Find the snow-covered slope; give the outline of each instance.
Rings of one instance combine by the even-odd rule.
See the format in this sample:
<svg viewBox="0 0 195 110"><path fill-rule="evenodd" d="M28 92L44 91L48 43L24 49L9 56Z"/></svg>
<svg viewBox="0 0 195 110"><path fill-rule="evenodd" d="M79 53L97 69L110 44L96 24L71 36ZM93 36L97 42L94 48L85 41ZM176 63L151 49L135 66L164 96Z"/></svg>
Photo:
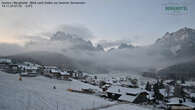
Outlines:
<svg viewBox="0 0 195 110"><path fill-rule="evenodd" d="M111 104L115 102L110 102L99 97L91 95L77 93L69 92L66 90L69 88L77 89L84 88L90 88L97 89L96 87L73 80L74 81L67 81L52 79L46 78L41 76L32 78L24 77L22 81L18 81L18 75L9 74L1 72L0 73L0 110L81 110ZM56 87L56 89L53 89L54 84Z"/></svg>

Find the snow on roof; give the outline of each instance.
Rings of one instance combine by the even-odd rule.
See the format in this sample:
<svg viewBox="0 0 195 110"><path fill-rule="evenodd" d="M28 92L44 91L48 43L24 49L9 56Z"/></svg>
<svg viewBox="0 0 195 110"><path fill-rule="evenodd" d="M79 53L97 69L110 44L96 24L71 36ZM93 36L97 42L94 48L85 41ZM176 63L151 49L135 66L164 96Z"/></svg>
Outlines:
<svg viewBox="0 0 195 110"><path fill-rule="evenodd" d="M54 73L59 73L61 72L57 69L51 69L51 72Z"/></svg>
<svg viewBox="0 0 195 110"><path fill-rule="evenodd" d="M57 69L57 67L55 66L43 66L47 69Z"/></svg>
<svg viewBox="0 0 195 110"><path fill-rule="evenodd" d="M169 101L170 102L166 104L177 104L190 105L195 107L195 103L190 102L190 100L188 99L186 99L186 102L184 102L180 103L179 100L182 100L183 102L183 99L178 97L173 97L175 98L170 98Z"/></svg>
<svg viewBox="0 0 195 110"><path fill-rule="evenodd" d="M30 62L24 62L24 65L29 66L34 66L38 68L39 66L40 68L40 65Z"/></svg>
<svg viewBox="0 0 195 110"><path fill-rule="evenodd" d="M31 66L21 65L17 65L20 67L24 69L28 69L35 70L39 68L35 66Z"/></svg>
<svg viewBox="0 0 195 110"><path fill-rule="evenodd" d="M169 99L169 103L166 104L170 105L175 104L180 104L179 101L180 98L176 97Z"/></svg>
<svg viewBox="0 0 195 110"><path fill-rule="evenodd" d="M135 100L136 96L132 96L124 94L123 95L122 94L120 98L119 96L119 100L121 100L133 102Z"/></svg>
<svg viewBox="0 0 195 110"><path fill-rule="evenodd" d="M175 80L165 80L164 83L168 83L173 81Z"/></svg>
<svg viewBox="0 0 195 110"><path fill-rule="evenodd" d="M33 63L29 62L24 62L24 64L29 65L35 65Z"/></svg>
<svg viewBox="0 0 195 110"><path fill-rule="evenodd" d="M26 69L35 69L33 70L38 69L37 67L33 66L27 66Z"/></svg>
<svg viewBox="0 0 195 110"><path fill-rule="evenodd" d="M26 72L23 72L19 74L23 75L28 75L28 73Z"/></svg>
<svg viewBox="0 0 195 110"><path fill-rule="evenodd" d="M150 93L145 90L144 90L140 88L129 88L118 86L110 86L112 87L108 88L107 92L115 93L120 94L122 95L118 98L121 100L132 102L134 101L137 96L138 95L142 92L147 92L150 96L149 97L151 98L153 94L151 93L153 92ZM127 95L127 93L130 93L135 95L136 96Z"/></svg>
<svg viewBox="0 0 195 110"><path fill-rule="evenodd" d="M195 103L193 103L189 101L182 103L183 105L193 108L195 108Z"/></svg>
<svg viewBox="0 0 195 110"><path fill-rule="evenodd" d="M70 75L68 72L64 71L62 72L61 70L60 74L63 75Z"/></svg>
<svg viewBox="0 0 195 110"><path fill-rule="evenodd" d="M143 91L145 91L139 88L129 88L118 86L110 86L112 87L108 88L107 92L117 93L120 94L124 94L128 93L137 94Z"/></svg>
<svg viewBox="0 0 195 110"><path fill-rule="evenodd" d="M22 67L26 65L24 65L18 64L18 67Z"/></svg>
<svg viewBox="0 0 195 110"><path fill-rule="evenodd" d="M170 98L169 101L169 103L166 103L170 105L171 104L181 104L179 102L180 98L176 97L172 98Z"/></svg>
<svg viewBox="0 0 195 110"><path fill-rule="evenodd" d="M83 72L83 75L89 75L89 73Z"/></svg>
<svg viewBox="0 0 195 110"><path fill-rule="evenodd" d="M181 98L175 97L168 100L170 101L170 102L166 104L172 105L176 104L180 104L190 107L195 108L195 103L193 103L188 100L185 101L187 102L179 103L179 100L181 100Z"/></svg>
<svg viewBox="0 0 195 110"><path fill-rule="evenodd" d="M164 96L167 96L168 95L166 89L160 89L160 93ZM169 90L169 95L172 96L173 96L174 91L174 87L170 86L169 85L170 92Z"/></svg>
<svg viewBox="0 0 195 110"><path fill-rule="evenodd" d="M143 91L143 92L147 92L148 94L147 98L151 100L154 99L153 95L154 97L154 92L152 91L145 91L147 90Z"/></svg>
<svg viewBox="0 0 195 110"><path fill-rule="evenodd" d="M179 99L180 100L184 101L180 98L176 97L169 99L169 103L166 103L170 105L176 104L180 104L190 107L195 108L195 103L192 103L191 100L188 99L187 98L185 102L181 103L179 103Z"/></svg>
<svg viewBox="0 0 195 110"><path fill-rule="evenodd" d="M112 84L113 82L113 80L107 80L106 83L108 83Z"/></svg>
<svg viewBox="0 0 195 110"><path fill-rule="evenodd" d="M160 89L160 93L164 96L168 96L167 95L166 89Z"/></svg>

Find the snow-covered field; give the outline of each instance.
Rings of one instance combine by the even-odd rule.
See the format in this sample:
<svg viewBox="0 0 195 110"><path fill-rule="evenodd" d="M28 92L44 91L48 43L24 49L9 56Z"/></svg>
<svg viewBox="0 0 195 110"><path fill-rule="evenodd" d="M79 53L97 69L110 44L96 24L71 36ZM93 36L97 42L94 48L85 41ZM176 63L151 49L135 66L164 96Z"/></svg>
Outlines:
<svg viewBox="0 0 195 110"><path fill-rule="evenodd" d="M34 77L23 77L22 81L18 81L18 75L3 73L5 72L0 72L0 110L86 110L88 109L101 107L107 105L112 105L118 102L111 102L106 99L93 95L82 94L80 93L75 93L67 91L68 88L76 89L80 90L82 88L89 88L98 89L100 88L87 84L86 84L76 80L71 81L67 81L52 79L47 78L42 76ZM105 108L104 110L116 110L114 109L121 110L141 110L150 109L138 105L130 104L118 104L118 105ZM56 89L53 89L54 84L56 87Z"/></svg>

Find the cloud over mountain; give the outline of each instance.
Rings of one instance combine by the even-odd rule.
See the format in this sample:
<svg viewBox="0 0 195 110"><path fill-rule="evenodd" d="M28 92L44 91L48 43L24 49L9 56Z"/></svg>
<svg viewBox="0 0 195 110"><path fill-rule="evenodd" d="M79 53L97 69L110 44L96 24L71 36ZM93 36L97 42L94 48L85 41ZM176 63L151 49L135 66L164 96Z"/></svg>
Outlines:
<svg viewBox="0 0 195 110"><path fill-rule="evenodd" d="M116 41L115 43L101 42L95 47L89 39L92 34L85 34L89 31L83 31L80 27L74 34L74 28L70 28L70 33L68 30L64 30L64 28L60 28L54 32L49 34L48 38L40 37L42 39L36 40L31 40L23 47L19 46L15 44L1 44L0 47L1 51L3 51L7 54L0 54L3 55L10 55L26 53L30 53L35 55L27 55L32 58L36 56L36 59L43 60L37 56L41 56L45 58L43 62L48 61L47 63L51 64L55 61L59 61L62 63L55 63L59 65L69 64L74 65L75 68L85 71L96 72L103 73L116 71L127 72L139 72L147 69L154 68L161 68L181 62L188 60L184 57L175 57L175 53L171 52L173 47L179 45L182 47L182 53L190 53L187 55L195 55L192 51L194 46L194 30L186 28L180 30L172 33L168 33L162 38L156 41L156 43L152 45L139 47L135 47L128 43L124 43ZM115 49L111 51L104 51L104 47L112 46L116 45L120 45L118 49ZM46 54L43 54L45 52L52 53L48 59ZM56 57L50 57L53 56L60 56L60 60ZM179 53L181 53L181 49L179 49ZM42 54L38 54L40 51ZM83 30L88 30L87 28ZM53 54L56 53L57 55Z"/></svg>
<svg viewBox="0 0 195 110"><path fill-rule="evenodd" d="M105 48L111 48L120 46L122 44L128 44L132 42L129 40L121 40L111 41L105 40L101 40L97 43L103 46Z"/></svg>

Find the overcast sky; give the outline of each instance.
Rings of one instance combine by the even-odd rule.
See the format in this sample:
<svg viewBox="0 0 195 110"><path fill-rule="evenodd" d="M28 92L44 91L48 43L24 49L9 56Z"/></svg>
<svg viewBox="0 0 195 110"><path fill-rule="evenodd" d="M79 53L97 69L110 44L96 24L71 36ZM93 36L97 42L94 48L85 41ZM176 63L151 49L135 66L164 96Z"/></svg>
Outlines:
<svg viewBox="0 0 195 110"><path fill-rule="evenodd" d="M82 26L88 29L94 36L91 40L94 42L98 42L100 40L126 40L130 41L134 44L141 45L145 45L153 43L156 39L163 36L167 32L174 32L180 28L185 27L195 28L195 21L194 23L195 15L195 0L186 0L184 5L188 7L187 14L181 15L168 15L164 9L162 5L170 2L182 2L185 0L81 0L87 2L83 5L66 5L62 7L53 7L47 8L43 7L39 8L0 8L0 42L17 43L22 44L24 41L21 36L26 36L30 35L35 37L41 34L53 31L61 25L76 25Z"/></svg>

